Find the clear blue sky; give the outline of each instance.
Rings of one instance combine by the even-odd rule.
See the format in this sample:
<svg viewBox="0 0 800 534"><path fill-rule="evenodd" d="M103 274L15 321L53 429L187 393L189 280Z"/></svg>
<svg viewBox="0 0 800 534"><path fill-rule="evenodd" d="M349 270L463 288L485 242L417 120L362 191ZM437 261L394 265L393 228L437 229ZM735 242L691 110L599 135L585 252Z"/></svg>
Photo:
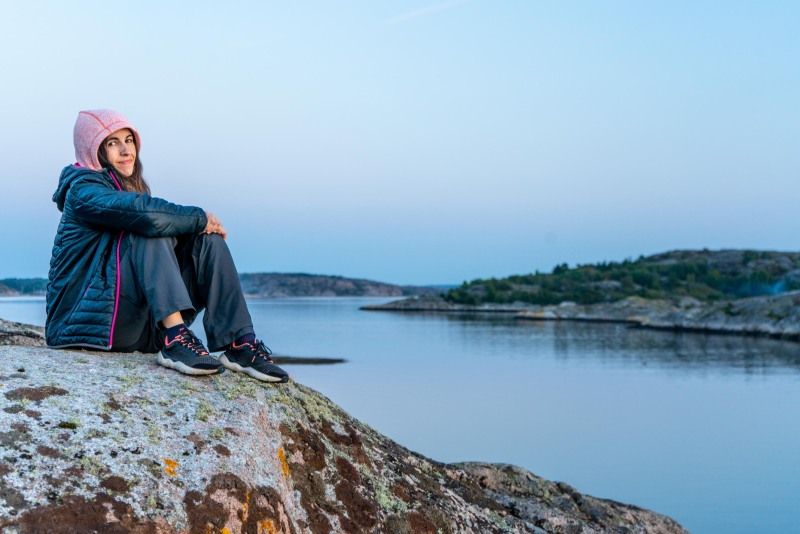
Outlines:
<svg viewBox="0 0 800 534"><path fill-rule="evenodd" d="M458 283L469 279L551 269L556 264L617 260L679 248L800 249L800 31L800 2L755 1L418 1L371 2L4 2L0 8L0 154L2 185L0 196L0 277L46 276L58 212L50 199L62 167L74 161L71 131L78 110L108 107L126 113L142 134L144 171L155 195L215 212L230 231L229 243L241 272L275 271L335 274L400 283Z"/></svg>

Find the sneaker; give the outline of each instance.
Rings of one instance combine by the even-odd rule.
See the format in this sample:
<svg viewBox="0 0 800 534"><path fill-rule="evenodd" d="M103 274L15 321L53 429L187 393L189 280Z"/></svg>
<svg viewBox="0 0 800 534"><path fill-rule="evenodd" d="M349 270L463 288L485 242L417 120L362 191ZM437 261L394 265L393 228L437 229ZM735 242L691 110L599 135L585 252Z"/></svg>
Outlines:
<svg viewBox="0 0 800 534"><path fill-rule="evenodd" d="M157 357L157 362L162 366L173 369L188 375L207 375L221 373L224 369L218 360L212 357L199 339L187 327L182 327L179 334L169 343L165 336L165 345Z"/></svg>
<svg viewBox="0 0 800 534"><path fill-rule="evenodd" d="M289 378L289 374L273 363L271 357L272 351L260 341L256 340L255 344L246 343L237 346L234 342L224 353L219 360L224 367L232 371L242 372L261 381L285 383Z"/></svg>

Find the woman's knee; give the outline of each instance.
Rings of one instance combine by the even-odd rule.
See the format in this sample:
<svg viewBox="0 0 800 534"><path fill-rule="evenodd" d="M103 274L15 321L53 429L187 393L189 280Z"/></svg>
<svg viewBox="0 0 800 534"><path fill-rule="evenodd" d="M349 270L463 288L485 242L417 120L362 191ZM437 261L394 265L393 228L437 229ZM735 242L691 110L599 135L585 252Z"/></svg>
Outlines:
<svg viewBox="0 0 800 534"><path fill-rule="evenodd" d="M129 233L128 236L128 245L137 250L142 249L167 249L171 250L175 248L178 240L174 237L152 237Z"/></svg>
<svg viewBox="0 0 800 534"><path fill-rule="evenodd" d="M201 233L197 238L196 244L200 247L214 252L223 251L228 252L227 242L225 240L220 234L213 233L209 234Z"/></svg>
<svg viewBox="0 0 800 534"><path fill-rule="evenodd" d="M226 241L221 234L215 233L211 233L207 234L205 233L201 233L200 238L210 243L214 246L218 246L222 245L227 247Z"/></svg>

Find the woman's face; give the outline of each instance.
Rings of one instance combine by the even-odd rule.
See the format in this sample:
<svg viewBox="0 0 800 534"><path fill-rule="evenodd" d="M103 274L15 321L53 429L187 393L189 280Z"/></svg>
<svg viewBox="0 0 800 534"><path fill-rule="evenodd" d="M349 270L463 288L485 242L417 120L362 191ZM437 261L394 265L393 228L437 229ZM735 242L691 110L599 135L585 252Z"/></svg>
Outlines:
<svg viewBox="0 0 800 534"><path fill-rule="evenodd" d="M114 132L103 141L106 149L107 157L108 161L120 175L127 177L132 175L134 171L134 166L136 159L136 148L133 134L130 129L125 128Z"/></svg>

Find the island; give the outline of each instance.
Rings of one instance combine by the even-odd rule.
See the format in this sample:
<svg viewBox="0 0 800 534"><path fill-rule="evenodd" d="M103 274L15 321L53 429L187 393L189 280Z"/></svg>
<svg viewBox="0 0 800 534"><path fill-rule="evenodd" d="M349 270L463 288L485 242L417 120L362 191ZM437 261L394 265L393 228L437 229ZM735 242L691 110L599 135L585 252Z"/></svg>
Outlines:
<svg viewBox="0 0 800 534"><path fill-rule="evenodd" d="M512 313L518 320L562 320L628 323L638 327L702 332L753 335L798 340L800 334L800 253L746 250L705 250L678 250L637 259L577 266L572 268L565 264L556 266L552 272L473 280L439 295L416 296L385 304L365 306L361 309L376 311L427 312Z"/></svg>

